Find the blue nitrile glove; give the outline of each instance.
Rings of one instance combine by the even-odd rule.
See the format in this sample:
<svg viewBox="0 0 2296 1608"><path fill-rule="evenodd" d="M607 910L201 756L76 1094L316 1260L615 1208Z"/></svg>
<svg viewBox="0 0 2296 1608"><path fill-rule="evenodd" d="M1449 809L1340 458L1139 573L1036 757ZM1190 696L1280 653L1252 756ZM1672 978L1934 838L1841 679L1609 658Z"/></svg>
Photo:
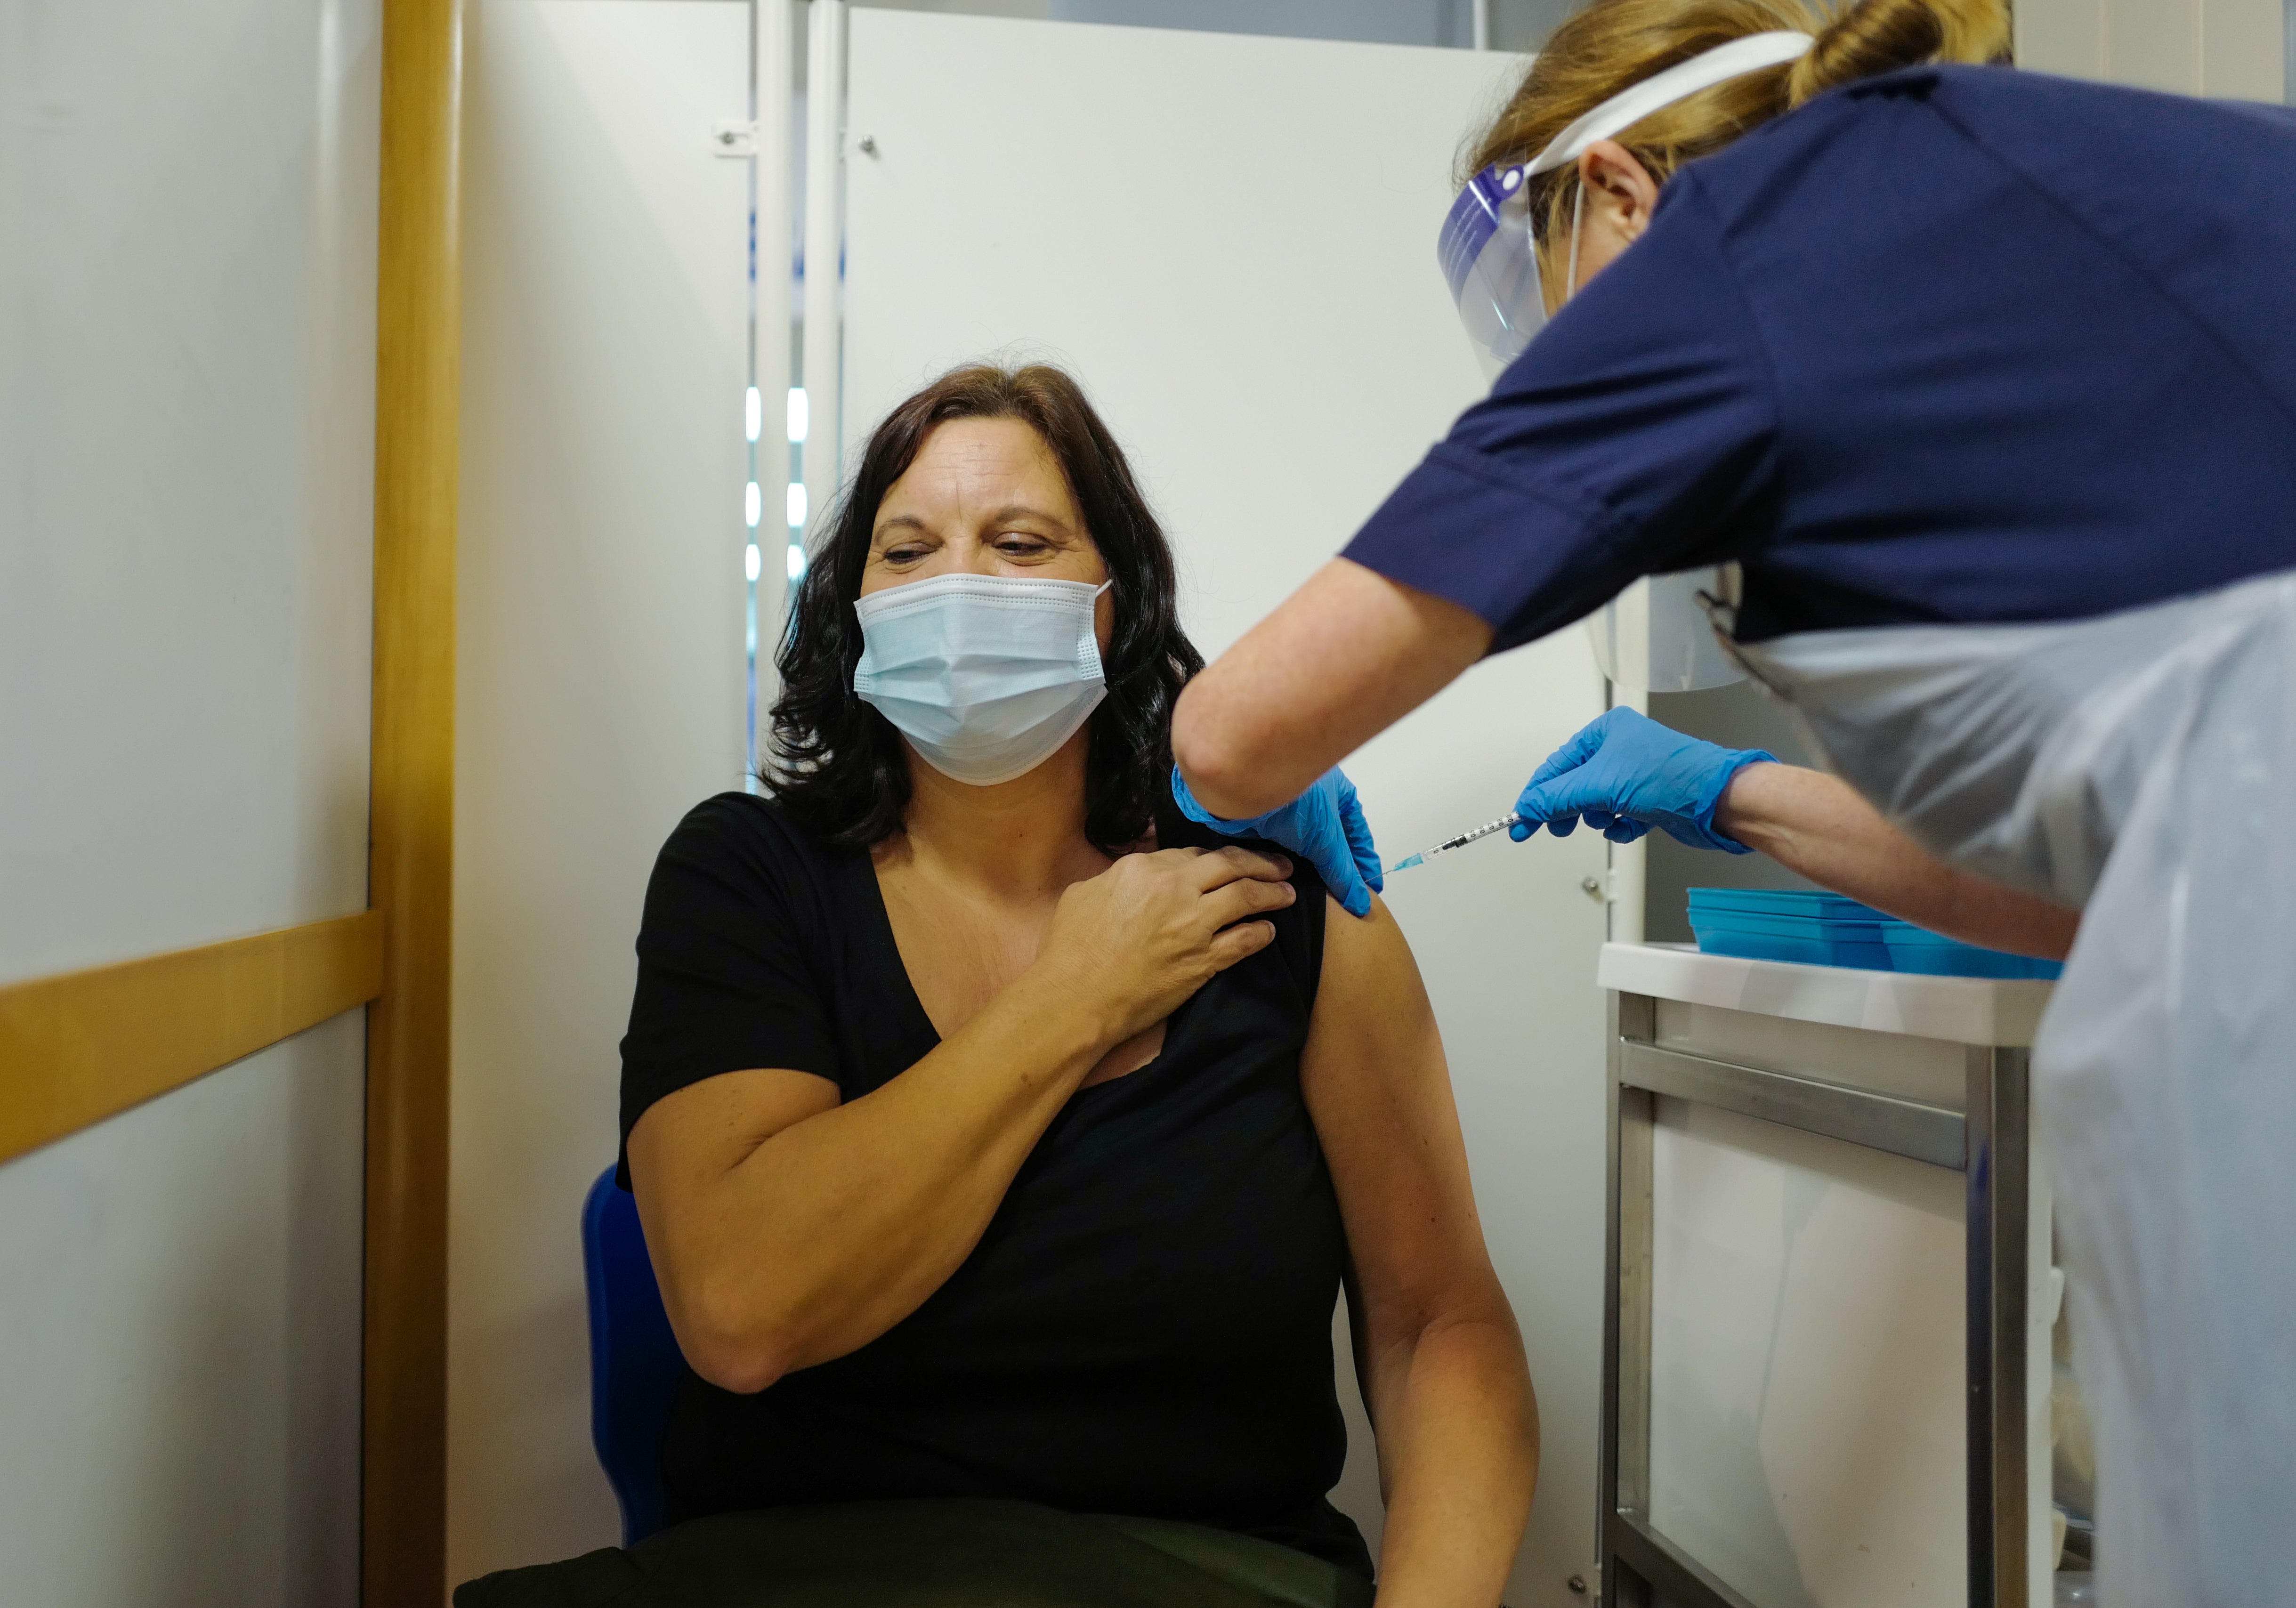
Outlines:
<svg viewBox="0 0 2296 1608"><path fill-rule="evenodd" d="M1184 815L1227 836L1259 838L1304 857L1315 867L1328 889L1351 915L1361 917L1369 914L1371 893L1384 887L1380 862L1353 783L1335 767L1290 803L1255 817L1230 820L1213 816L1192 796L1176 765L1172 776L1173 799Z"/></svg>
<svg viewBox="0 0 2296 1608"><path fill-rule="evenodd" d="M1775 760L1767 751L1730 750L1675 732L1628 708L1614 708L1584 727L1536 769L1516 803L1518 821L1509 831L1515 841L1526 841L1544 823L1557 837L1570 834L1582 818L1614 842L1632 842L1654 825L1685 845L1742 855L1750 850L1714 828L1713 815L1733 776L1751 763Z"/></svg>

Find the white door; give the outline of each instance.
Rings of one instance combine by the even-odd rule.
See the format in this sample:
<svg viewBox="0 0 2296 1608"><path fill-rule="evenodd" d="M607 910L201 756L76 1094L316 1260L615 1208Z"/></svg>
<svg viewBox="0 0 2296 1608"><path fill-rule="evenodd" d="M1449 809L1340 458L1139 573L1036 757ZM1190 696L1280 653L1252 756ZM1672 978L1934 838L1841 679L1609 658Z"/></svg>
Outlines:
<svg viewBox="0 0 2296 1608"><path fill-rule="evenodd" d="M1208 655L1220 652L1337 549L1482 385L1437 272L1434 250L1457 144L1520 69L1520 60L1456 51L860 10L851 13L844 161L847 197L843 439L849 457L882 413L945 366L987 353L1052 357L1078 374L1119 439L1179 547L1187 628ZM1584 833L1518 848L1497 838L1398 878L1389 899L1412 940L1443 1024L1488 1236L1524 1331L1539 1392L1545 1446L1532 1530L1507 1599L1516 1608L1578 1604L1565 1582L1592 1562L1604 1180L1603 1003L1593 977L1604 928L1603 841ZM1485 665L1348 762L1390 859L1506 811L1536 761L1603 707L1603 685L1576 632ZM1378 1542L1380 1513L1367 1432L1341 1361L1355 1446L1338 1499Z"/></svg>

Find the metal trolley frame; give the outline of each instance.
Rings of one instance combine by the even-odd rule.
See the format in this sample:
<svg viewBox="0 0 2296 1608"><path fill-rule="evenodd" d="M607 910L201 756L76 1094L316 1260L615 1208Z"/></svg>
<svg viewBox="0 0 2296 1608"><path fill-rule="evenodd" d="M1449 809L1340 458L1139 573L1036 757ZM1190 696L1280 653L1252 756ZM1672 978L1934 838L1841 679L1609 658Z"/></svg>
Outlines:
<svg viewBox="0 0 2296 1608"><path fill-rule="evenodd" d="M1656 1045L1656 1000L1645 995L1613 993L1609 1045L1609 1185L1603 1418L1598 1497L1603 1603L1616 1608L1769 1608L1736 1592L1658 1531L1648 1516L1652 1221L1652 1127L1656 1097L1676 1097L1962 1171L1966 1180L1968 1603L1971 1608L2029 1608L2025 1349L2028 1293L2029 1128L2028 1052L2022 1048L1967 1046L1965 1112Z"/></svg>

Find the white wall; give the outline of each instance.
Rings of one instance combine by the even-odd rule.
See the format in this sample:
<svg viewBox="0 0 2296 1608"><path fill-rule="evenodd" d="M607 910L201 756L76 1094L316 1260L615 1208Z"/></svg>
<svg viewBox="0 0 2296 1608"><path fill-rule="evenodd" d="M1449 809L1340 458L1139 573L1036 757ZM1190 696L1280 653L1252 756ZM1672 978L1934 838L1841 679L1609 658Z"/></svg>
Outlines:
<svg viewBox="0 0 2296 1608"><path fill-rule="evenodd" d="M2019 0L2015 7L2015 58L2023 68L2193 94L2279 102L2286 92L2287 15L2284 0Z"/></svg>
<svg viewBox="0 0 2296 1608"><path fill-rule="evenodd" d="M747 167L709 151L711 121L747 115L749 10L727 0L480 0L467 12L464 308L448 1446L450 1579L568 1555L619 1540L617 1513L589 1444L587 1349L577 1217L585 1189L616 1154L619 1041L630 1003L641 898L655 852L686 808L742 782L746 756L743 620ZM779 612L780 545L770 536L759 606L768 638Z"/></svg>
<svg viewBox="0 0 2296 1608"><path fill-rule="evenodd" d="M1473 12L1479 4L1488 10L1491 48L1513 51L1533 51L1571 8L1570 0L855 0L856 4L873 8L1238 32L1314 38L1466 46L1473 40Z"/></svg>
<svg viewBox="0 0 2296 1608"><path fill-rule="evenodd" d="M374 0L0 0L0 982L340 915L365 907L379 39ZM357 1592L363 1021L357 1012L0 1169L0 1596L29 1604L350 1603Z"/></svg>
<svg viewBox="0 0 2296 1608"><path fill-rule="evenodd" d="M1465 52L857 10L852 16L846 164L849 193L845 437L849 460L875 419L934 372L988 351L1053 357L1078 373L1121 441L1180 551L1190 633L1216 655L1334 552L1482 385L1434 262L1456 146L1521 62ZM1584 833L1526 848L1489 841L1398 879L1389 898L1416 950L1444 1029L1487 1234L1523 1328L1540 1397L1545 1441L1540 1494L1507 1601L1519 1608L1578 1604L1565 1582L1592 1565L1603 1218L1603 1001L1593 975L1605 912L1578 884L1605 869L1600 838ZM1389 858L1504 813L1535 763L1602 708L1602 685L1578 632L1488 663L1349 761ZM1369 1442L1341 1351L1354 1450L1337 1497L1377 1539L1380 1514Z"/></svg>

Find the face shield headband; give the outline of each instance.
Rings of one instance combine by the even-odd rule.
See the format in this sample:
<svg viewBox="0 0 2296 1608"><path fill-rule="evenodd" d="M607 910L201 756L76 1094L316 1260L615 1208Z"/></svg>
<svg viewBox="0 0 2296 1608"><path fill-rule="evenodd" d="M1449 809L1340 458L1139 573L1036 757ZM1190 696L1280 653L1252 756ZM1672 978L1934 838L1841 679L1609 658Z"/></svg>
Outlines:
<svg viewBox="0 0 2296 1608"><path fill-rule="evenodd" d="M1529 164L1495 165L1476 175L1458 196L1446 218L1439 241L1439 259L1460 316L1488 378L1493 379L1520 354L1546 322L1546 314L1528 201L1531 178L1576 161L1595 142L1615 136L1638 121L1717 83L1796 60L1812 46L1810 35L1783 29L1750 36L1712 49L1628 87L1565 127ZM1574 217L1570 278L1564 295L1575 291L1577 226Z"/></svg>

